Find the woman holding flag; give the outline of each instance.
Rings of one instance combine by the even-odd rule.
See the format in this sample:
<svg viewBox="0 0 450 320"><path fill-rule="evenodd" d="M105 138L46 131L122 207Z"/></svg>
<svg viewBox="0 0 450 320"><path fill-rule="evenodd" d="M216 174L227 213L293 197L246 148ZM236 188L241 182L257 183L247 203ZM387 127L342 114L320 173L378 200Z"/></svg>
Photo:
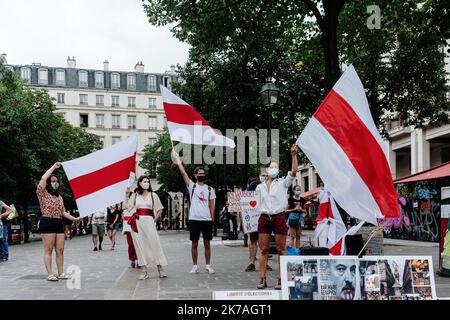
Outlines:
<svg viewBox="0 0 450 320"><path fill-rule="evenodd" d="M37 197L39 201L42 215L38 223L38 231L41 233L44 246L44 263L48 274L47 281L57 281L60 279L68 279L64 272L63 264L64 260L64 244L65 240L64 225L64 218L71 221L80 221L82 217L76 218L67 213L65 209L58 179L52 172L61 167L61 163L57 162L44 173L37 187ZM52 253L54 249L56 253L56 262L58 274L56 276L52 271Z"/></svg>
<svg viewBox="0 0 450 320"><path fill-rule="evenodd" d="M138 263L141 268L142 273L138 279L142 280L149 278L148 271L148 264L154 264L157 266L160 278L168 277L162 267L167 265L166 257L163 252L159 237L156 228L155 222L159 219L164 208L157 194L152 191L149 177L144 175L138 178L137 187L129 199L128 196L130 191L127 187L124 206L128 211L135 211L128 222L132 230L131 234L133 239L138 260Z"/></svg>

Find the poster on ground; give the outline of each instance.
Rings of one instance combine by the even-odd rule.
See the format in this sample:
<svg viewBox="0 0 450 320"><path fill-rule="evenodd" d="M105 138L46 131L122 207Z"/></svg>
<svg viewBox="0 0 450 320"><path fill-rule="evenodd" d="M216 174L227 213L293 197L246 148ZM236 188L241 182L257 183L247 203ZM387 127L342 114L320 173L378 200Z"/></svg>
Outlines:
<svg viewBox="0 0 450 320"><path fill-rule="evenodd" d="M353 256L281 256L282 300L431 300L436 299L435 283L431 257L379 256L372 256L359 259Z"/></svg>

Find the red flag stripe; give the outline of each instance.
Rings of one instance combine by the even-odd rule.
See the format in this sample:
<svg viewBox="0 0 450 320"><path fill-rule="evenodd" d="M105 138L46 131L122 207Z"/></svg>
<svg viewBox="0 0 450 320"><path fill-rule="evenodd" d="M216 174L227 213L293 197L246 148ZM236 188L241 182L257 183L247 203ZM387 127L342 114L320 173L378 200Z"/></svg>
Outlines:
<svg viewBox="0 0 450 320"><path fill-rule="evenodd" d="M396 194L390 173L390 169L383 151L375 138L349 104L335 91L332 89L314 115L317 120L329 133L345 153L360 176L370 191L381 212L387 217L399 217L399 211L397 204ZM368 152L361 152L361 150L368 150Z"/></svg>
<svg viewBox="0 0 450 320"><path fill-rule="evenodd" d="M174 122L174 123L192 125L196 124L209 126L208 122L191 106L188 105L174 104L163 102L165 112L167 121Z"/></svg>
<svg viewBox="0 0 450 320"><path fill-rule="evenodd" d="M77 199L100 190L107 187L128 179L131 172L135 172L135 155L132 156L100 169L70 180L70 185L75 198Z"/></svg>

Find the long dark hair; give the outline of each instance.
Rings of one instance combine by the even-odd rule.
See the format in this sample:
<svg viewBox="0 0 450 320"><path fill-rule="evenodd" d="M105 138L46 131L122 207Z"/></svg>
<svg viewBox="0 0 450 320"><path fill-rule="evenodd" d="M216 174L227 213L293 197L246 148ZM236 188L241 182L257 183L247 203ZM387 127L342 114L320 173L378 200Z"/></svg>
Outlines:
<svg viewBox="0 0 450 320"><path fill-rule="evenodd" d="M140 195L142 195L145 190L140 185L140 184L146 177L149 181L150 186L148 190L150 192L152 192L153 191L151 186L150 177L146 175L141 175L143 176L140 176L137 182L137 187L135 191L136 192Z"/></svg>
<svg viewBox="0 0 450 320"><path fill-rule="evenodd" d="M58 197L61 193L61 187L59 182L59 178L55 175L51 175L47 180L46 183L46 190L50 195ZM58 179L58 181L57 181L59 185L57 189L53 189L51 185L51 178L54 177Z"/></svg>

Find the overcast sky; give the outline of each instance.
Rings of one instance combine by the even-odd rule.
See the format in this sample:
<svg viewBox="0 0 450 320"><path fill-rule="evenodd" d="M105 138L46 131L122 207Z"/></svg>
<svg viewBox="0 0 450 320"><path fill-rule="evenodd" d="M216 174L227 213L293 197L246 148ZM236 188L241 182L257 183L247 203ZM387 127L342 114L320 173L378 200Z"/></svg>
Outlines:
<svg viewBox="0 0 450 320"><path fill-rule="evenodd" d="M168 27L155 27L149 24L144 12L141 0L41 0L37 1L23 0L0 0L0 53L6 53L8 64L30 64L34 62L39 62L43 65L65 67L67 56L75 56L77 67L93 69L103 69L103 62L106 58L110 63L110 70L125 71L133 70L137 60L144 63L146 72L163 72L170 69L170 65L183 64L187 61L189 45L180 42L173 37Z"/></svg>

